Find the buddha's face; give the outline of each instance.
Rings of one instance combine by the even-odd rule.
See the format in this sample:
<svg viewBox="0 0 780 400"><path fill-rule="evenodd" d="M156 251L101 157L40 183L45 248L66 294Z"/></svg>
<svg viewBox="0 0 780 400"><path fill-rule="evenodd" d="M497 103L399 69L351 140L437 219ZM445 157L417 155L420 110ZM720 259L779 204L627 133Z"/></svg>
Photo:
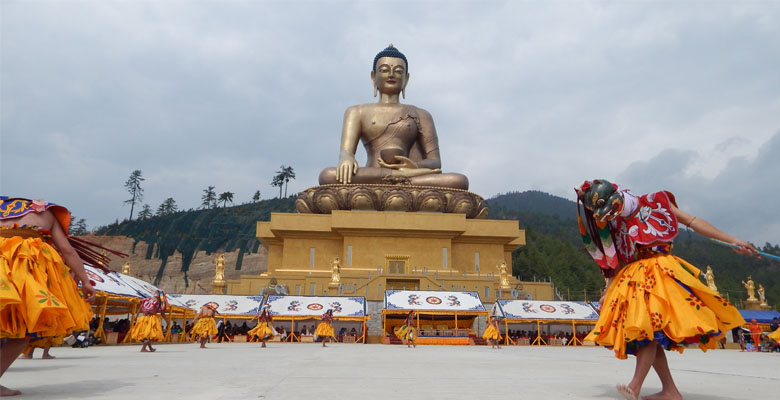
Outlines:
<svg viewBox="0 0 780 400"><path fill-rule="evenodd" d="M371 74L371 78L379 92L387 94L399 94L405 87L409 78L406 68L406 64L403 59L392 57L380 57L376 63L376 69Z"/></svg>

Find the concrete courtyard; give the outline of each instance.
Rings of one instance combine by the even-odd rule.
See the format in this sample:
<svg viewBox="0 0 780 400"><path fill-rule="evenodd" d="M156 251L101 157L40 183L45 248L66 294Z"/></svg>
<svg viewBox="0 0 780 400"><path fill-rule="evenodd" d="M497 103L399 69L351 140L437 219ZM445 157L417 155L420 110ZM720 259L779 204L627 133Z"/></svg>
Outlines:
<svg viewBox="0 0 780 400"><path fill-rule="evenodd" d="M40 360L41 350L37 350L33 360L16 360L0 383L23 392L21 399L286 399L511 399L622 399L613 386L630 379L634 366L633 360L616 360L610 351L594 347L506 347L494 351L488 346L419 346L415 349L394 345L333 344L324 349L317 344L288 344L272 343L264 350L254 343L212 344L204 351L195 344L160 344L156 353L139 353L140 346L98 346L85 349L53 348L54 360ZM734 350L721 350L704 353L698 350L689 350L683 355L667 352L672 370L681 391L687 400L758 399L774 398L780 388L780 353L745 353ZM651 370L643 394L660 391L660 382Z"/></svg>

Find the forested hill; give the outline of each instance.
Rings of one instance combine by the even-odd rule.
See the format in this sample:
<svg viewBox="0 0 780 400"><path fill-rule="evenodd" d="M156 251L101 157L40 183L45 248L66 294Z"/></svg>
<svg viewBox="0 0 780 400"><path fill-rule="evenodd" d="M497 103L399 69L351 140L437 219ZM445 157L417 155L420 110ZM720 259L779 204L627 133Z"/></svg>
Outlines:
<svg viewBox="0 0 780 400"><path fill-rule="evenodd" d="M489 199L490 218L501 219L518 219L521 228L526 229L527 245L513 252L513 273L522 280L551 279L563 296L575 300L582 300L586 294L592 300L598 300L598 292L604 285L604 281L596 265L584 249L577 226L575 202L542 192L529 191L503 194ZM780 262L767 259L756 259L735 253L727 248L684 228L674 242L674 254L705 270L709 264L713 269L719 291L737 305L747 296L741 281L751 274L756 284L765 285L767 301L777 309L780 302ZM767 253L780 255L780 246L767 243L756 246Z"/></svg>
<svg viewBox="0 0 780 400"><path fill-rule="evenodd" d="M269 221L272 212L295 212L295 197L267 200L235 206L182 211L166 215L120 222L99 228L94 232L99 235L118 235L132 237L136 242L144 241L150 244L149 249L154 254L146 254L146 259L157 258L163 260L157 275L158 279L163 275L167 258L177 251L182 253L182 271L187 272L194 255L198 251L214 252L221 251L231 252L236 250L240 251L236 269L240 269L244 253L257 251L260 244L256 237L256 221Z"/></svg>
<svg viewBox="0 0 780 400"><path fill-rule="evenodd" d="M577 227L575 202L538 191L504 193L488 200L491 219L516 219L526 232L527 245L513 252L513 274L524 280L552 280L565 299L582 300L587 292L587 298L597 300L604 281L596 265L584 250ZM178 250L182 255L182 272L188 271L192 258L197 251L241 251L235 268L240 269L243 254L257 251L259 243L255 236L257 221L269 221L271 212L295 212L295 197L262 201L230 207L184 211L146 219L120 222L98 229L96 233L102 235L122 235L152 244L153 253L145 256L163 260L157 275L162 277L168 257ZM745 298L745 291L740 282L751 275L756 283L765 285L768 302L776 307L780 302L780 262L764 259L754 259L734 253L730 249L712 242L690 231L683 231L676 240L674 253L704 270L708 264L713 267L718 287L722 294L738 305L740 300ZM767 244L760 245L763 251L780 255L780 246Z"/></svg>

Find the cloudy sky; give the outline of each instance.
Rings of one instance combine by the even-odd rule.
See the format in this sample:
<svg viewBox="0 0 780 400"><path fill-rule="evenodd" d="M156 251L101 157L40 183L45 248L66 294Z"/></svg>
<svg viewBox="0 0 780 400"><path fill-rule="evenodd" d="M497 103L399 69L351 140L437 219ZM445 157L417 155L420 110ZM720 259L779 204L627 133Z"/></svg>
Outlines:
<svg viewBox="0 0 780 400"><path fill-rule="evenodd" d="M236 203L248 201L257 189L268 199L279 192L269 184L281 164L293 166L298 178L288 187L292 193L317 184L318 171L337 162L343 112L351 104L374 102L369 74L374 55L391 42L408 56L411 76L405 101L430 111L437 126L445 171L465 173L470 179L472 191L487 198L500 193L536 189L573 199L572 187L589 178L608 178L641 193L665 188L676 194L681 207L733 234L758 243L780 243L780 2L562 2L380 1L346 2L12 1L2 0L0 87L0 188L3 194L45 199L65 205L92 228L129 216L123 184L133 170L143 170L145 201L155 209L165 198L173 197L181 208L196 208L205 187L234 192Z"/></svg>

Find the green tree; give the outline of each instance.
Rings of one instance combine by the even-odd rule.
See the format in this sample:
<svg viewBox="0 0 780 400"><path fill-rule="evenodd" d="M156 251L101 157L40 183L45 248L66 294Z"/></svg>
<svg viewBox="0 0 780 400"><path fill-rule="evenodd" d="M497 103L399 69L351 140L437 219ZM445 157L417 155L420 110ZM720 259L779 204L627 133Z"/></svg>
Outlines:
<svg viewBox="0 0 780 400"><path fill-rule="evenodd" d="M279 199L283 198L282 197L282 189L284 185L284 180L283 175L279 174L275 176L274 177L271 183L271 186L275 187L279 187L280 192L279 193Z"/></svg>
<svg viewBox="0 0 780 400"><path fill-rule="evenodd" d="M283 166L282 164L281 169L281 170L285 186L284 192L284 196L287 197L287 190L288 182L296 177L292 167L291 166L287 167Z"/></svg>
<svg viewBox="0 0 780 400"><path fill-rule="evenodd" d="M142 176L141 170L134 170L130 175L128 179L125 183L125 187L132 197L129 199L124 201L125 204L131 204L130 218L128 219L132 220L134 206L136 203L140 203L143 199L143 190L141 186L141 182L145 180Z"/></svg>
<svg viewBox="0 0 780 400"><path fill-rule="evenodd" d="M89 233L85 219L82 218L77 220L72 216L71 223L71 227L70 225L69 233L74 236L80 236L85 235Z"/></svg>
<svg viewBox="0 0 780 400"><path fill-rule="evenodd" d="M223 203L223 207L226 207L227 202L229 202L233 205L233 199L234 193L230 192L225 192L219 195L219 201Z"/></svg>
<svg viewBox="0 0 780 400"><path fill-rule="evenodd" d="M217 198L216 194L214 190L216 186L208 186L208 188L203 190L202 202L201 206L203 209L212 208L216 208L217 204Z"/></svg>
<svg viewBox="0 0 780 400"><path fill-rule="evenodd" d="M253 196L252 198L253 202L259 202L261 197L261 195L260 190L257 190Z"/></svg>
<svg viewBox="0 0 780 400"><path fill-rule="evenodd" d="M140 211L138 215L138 219L144 220L152 217L153 215L151 208L148 204L144 204L141 211Z"/></svg>
<svg viewBox="0 0 780 400"><path fill-rule="evenodd" d="M168 198L162 202L158 208L156 215L159 216L169 215L174 213L179 210L173 198Z"/></svg>

